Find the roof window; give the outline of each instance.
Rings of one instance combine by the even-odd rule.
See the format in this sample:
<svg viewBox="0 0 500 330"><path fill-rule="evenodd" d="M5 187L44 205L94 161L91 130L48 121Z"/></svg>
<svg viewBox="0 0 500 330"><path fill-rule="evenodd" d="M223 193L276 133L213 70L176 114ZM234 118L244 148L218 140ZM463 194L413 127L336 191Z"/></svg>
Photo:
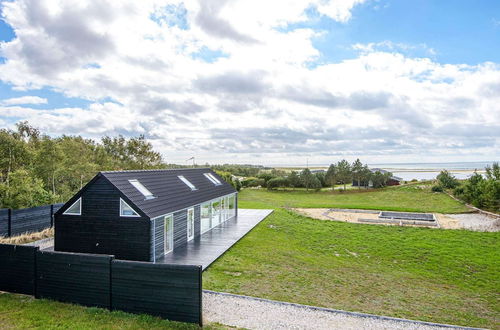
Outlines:
<svg viewBox="0 0 500 330"><path fill-rule="evenodd" d="M156 197L143 185L136 179L130 179L132 180L128 180L140 193L144 195L145 199L152 199Z"/></svg>
<svg viewBox="0 0 500 330"><path fill-rule="evenodd" d="M197 190L197 188L189 181L183 176L182 175L177 177L188 186L192 191Z"/></svg>
<svg viewBox="0 0 500 330"><path fill-rule="evenodd" d="M204 173L204 176L208 178L213 184L217 185L221 185L220 179L219 181L213 174L209 173Z"/></svg>

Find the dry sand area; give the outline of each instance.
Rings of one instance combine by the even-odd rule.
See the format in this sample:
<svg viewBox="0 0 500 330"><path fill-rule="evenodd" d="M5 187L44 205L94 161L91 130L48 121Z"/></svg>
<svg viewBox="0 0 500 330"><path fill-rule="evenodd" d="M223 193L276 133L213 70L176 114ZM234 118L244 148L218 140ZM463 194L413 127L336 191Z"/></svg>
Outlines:
<svg viewBox="0 0 500 330"><path fill-rule="evenodd" d="M488 216L478 213L450 214L444 214L434 213L440 228L445 229L463 229L479 231L486 231L495 232L500 231L500 219ZM294 211L306 216L316 219L334 221L341 221L354 223L373 224L365 222L358 221L358 219L378 219L378 215L380 211L372 210L360 210L338 209L312 208L293 208ZM393 224L376 224L379 225L395 225ZM435 226L429 226L433 228L438 228Z"/></svg>

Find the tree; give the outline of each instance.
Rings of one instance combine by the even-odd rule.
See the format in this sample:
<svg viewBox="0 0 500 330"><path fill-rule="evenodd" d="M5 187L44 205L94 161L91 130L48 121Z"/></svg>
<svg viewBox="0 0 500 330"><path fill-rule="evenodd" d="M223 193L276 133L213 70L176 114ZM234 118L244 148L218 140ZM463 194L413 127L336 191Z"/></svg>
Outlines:
<svg viewBox="0 0 500 330"><path fill-rule="evenodd" d="M491 168L489 165L485 168L486 172L486 176L488 180L500 180L500 166L498 162L494 162Z"/></svg>
<svg viewBox="0 0 500 330"><path fill-rule="evenodd" d="M337 163L337 178L340 183L344 185L344 192L346 189L346 184L352 182L352 172L350 164L345 160L342 160Z"/></svg>
<svg viewBox="0 0 500 330"><path fill-rule="evenodd" d="M437 178L438 184L444 188L448 189L452 189L456 188L459 184L458 180L450 173L446 170L443 170L438 174Z"/></svg>
<svg viewBox="0 0 500 330"><path fill-rule="evenodd" d="M321 187L327 187L326 178L326 176L324 172L319 172L315 173L315 175L316 179L317 178L320 183Z"/></svg>
<svg viewBox="0 0 500 330"><path fill-rule="evenodd" d="M361 178L363 169L363 165L359 159L356 159L355 163L354 161L351 168L352 170L353 181L354 179L357 183L358 189L360 189L361 183Z"/></svg>
<svg viewBox="0 0 500 330"><path fill-rule="evenodd" d="M337 168L334 164L330 164L325 177L325 181L332 187L332 190L334 190L336 182L337 182Z"/></svg>
<svg viewBox="0 0 500 330"><path fill-rule="evenodd" d="M364 165L360 173L360 179L363 184L364 184L366 189L368 188L370 180L371 180L372 173L368 167L367 165Z"/></svg>
<svg viewBox="0 0 500 330"><path fill-rule="evenodd" d="M301 172L300 177L302 185L306 188L306 191L313 187L315 179L317 180L318 179L314 177L311 172L308 168L306 168Z"/></svg>
<svg viewBox="0 0 500 330"><path fill-rule="evenodd" d="M33 174L23 169L19 169L11 173L10 178L10 184L8 185L5 183L0 184L0 208L10 208L15 209L32 207L52 203L55 199L54 195L44 189L43 181L40 179L33 176Z"/></svg>
<svg viewBox="0 0 500 330"><path fill-rule="evenodd" d="M375 188L379 188L384 187L387 181L387 177L381 172L379 171L377 171L371 175L371 179L373 187Z"/></svg>
<svg viewBox="0 0 500 330"><path fill-rule="evenodd" d="M287 179L288 183L291 188L296 188L301 186L301 180L297 172L292 170Z"/></svg>

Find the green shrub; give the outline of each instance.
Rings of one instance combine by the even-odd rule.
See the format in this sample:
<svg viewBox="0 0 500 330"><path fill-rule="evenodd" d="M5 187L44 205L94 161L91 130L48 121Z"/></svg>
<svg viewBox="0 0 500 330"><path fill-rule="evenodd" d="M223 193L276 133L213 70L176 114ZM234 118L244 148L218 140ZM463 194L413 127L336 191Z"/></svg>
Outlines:
<svg viewBox="0 0 500 330"><path fill-rule="evenodd" d="M436 192L443 192L444 190L442 186L440 185L434 185L433 187L432 185L431 191Z"/></svg>

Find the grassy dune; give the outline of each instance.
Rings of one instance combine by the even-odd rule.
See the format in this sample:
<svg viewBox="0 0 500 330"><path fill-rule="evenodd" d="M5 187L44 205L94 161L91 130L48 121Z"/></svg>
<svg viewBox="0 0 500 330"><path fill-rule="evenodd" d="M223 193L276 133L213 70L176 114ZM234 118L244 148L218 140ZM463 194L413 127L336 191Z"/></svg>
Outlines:
<svg viewBox="0 0 500 330"><path fill-rule="evenodd" d="M386 210L422 212L455 213L468 212L469 210L462 204L454 200L445 194L441 193L433 193L427 186L415 185L393 187L377 190L348 190L344 192L337 191L333 192L307 192L302 190L294 191L269 191L262 189L245 189L240 192L239 197L239 207L246 208L266 208L289 207L312 208L352 208Z"/></svg>
<svg viewBox="0 0 500 330"><path fill-rule="evenodd" d="M301 216L283 209L279 209L260 224L206 271L203 277L203 288L325 307L437 322L480 327L500 328L498 317L500 313L500 233L486 233L461 230L439 230L435 229L368 225L316 220ZM453 204L439 205L436 201L419 207L408 199L408 206L401 209L422 210L447 212L462 210ZM280 196L274 193L250 192L241 193L241 205L245 207L281 203L266 200L257 205L256 196ZM327 195L318 201L303 194L297 195L292 194L294 206L330 206ZM337 206L377 207L381 204L367 203L347 204L344 198L344 203ZM389 207L394 201L383 203ZM298 196L305 196L307 200L301 200Z"/></svg>

